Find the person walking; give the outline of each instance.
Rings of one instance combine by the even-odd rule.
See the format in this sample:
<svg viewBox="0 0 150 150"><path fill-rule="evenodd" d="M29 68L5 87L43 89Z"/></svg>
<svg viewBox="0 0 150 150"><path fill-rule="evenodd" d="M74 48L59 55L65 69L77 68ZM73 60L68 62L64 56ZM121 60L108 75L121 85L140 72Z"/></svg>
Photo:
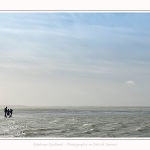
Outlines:
<svg viewBox="0 0 150 150"><path fill-rule="evenodd" d="M7 112L7 116L9 116L10 112L8 108Z"/></svg>
<svg viewBox="0 0 150 150"><path fill-rule="evenodd" d="M5 114L5 117L7 117L7 106L4 110Z"/></svg>
<svg viewBox="0 0 150 150"><path fill-rule="evenodd" d="M11 108L10 110L9 113L10 111L10 116L8 117L12 117L12 114L13 110Z"/></svg>

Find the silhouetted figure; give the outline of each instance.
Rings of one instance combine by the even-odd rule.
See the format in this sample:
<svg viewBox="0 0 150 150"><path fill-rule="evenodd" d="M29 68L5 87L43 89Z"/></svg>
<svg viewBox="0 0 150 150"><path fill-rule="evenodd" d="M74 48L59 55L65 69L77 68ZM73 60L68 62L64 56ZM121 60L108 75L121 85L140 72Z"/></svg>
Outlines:
<svg viewBox="0 0 150 150"><path fill-rule="evenodd" d="M5 114L5 117L8 117L6 116L7 114L7 106L4 110Z"/></svg>
<svg viewBox="0 0 150 150"><path fill-rule="evenodd" d="M12 114L13 110L11 108L10 110L9 113L10 111L10 116L8 117L12 117Z"/></svg>
<svg viewBox="0 0 150 150"><path fill-rule="evenodd" d="M9 116L10 112L8 108L7 112L7 116Z"/></svg>

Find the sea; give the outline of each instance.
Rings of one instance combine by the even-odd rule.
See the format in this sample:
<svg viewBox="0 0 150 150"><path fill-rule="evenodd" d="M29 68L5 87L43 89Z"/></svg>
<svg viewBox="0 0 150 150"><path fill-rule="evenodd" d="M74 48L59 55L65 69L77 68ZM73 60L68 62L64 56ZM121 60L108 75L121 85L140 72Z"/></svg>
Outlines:
<svg viewBox="0 0 150 150"><path fill-rule="evenodd" d="M4 108L0 108L0 138L80 138L84 137L89 138L131 138L146 137L150 137L150 107L91 107L66 107L37 107L17 108L13 108L13 114L11 118L4 118Z"/></svg>

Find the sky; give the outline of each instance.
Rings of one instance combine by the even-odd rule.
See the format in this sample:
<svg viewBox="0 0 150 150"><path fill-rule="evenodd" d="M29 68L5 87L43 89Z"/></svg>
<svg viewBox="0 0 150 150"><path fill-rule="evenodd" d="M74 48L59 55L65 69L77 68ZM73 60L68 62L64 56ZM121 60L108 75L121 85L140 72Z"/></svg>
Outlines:
<svg viewBox="0 0 150 150"><path fill-rule="evenodd" d="M0 15L0 105L15 105L38 106L150 106L150 25L150 13L146 13L104 12L1 12Z"/></svg>

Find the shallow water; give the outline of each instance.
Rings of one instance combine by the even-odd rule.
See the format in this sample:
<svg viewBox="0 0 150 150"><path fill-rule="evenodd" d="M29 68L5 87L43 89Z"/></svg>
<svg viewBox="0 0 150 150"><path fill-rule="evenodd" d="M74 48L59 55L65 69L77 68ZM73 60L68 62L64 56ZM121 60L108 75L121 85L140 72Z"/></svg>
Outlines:
<svg viewBox="0 0 150 150"><path fill-rule="evenodd" d="M30 137L34 138L41 137L71 137L103 137L101 138L108 137L150 137L150 107L52 107L48 108L30 108L14 109L12 118L5 118L4 115L3 110L0 110L0 138L11 137Z"/></svg>

